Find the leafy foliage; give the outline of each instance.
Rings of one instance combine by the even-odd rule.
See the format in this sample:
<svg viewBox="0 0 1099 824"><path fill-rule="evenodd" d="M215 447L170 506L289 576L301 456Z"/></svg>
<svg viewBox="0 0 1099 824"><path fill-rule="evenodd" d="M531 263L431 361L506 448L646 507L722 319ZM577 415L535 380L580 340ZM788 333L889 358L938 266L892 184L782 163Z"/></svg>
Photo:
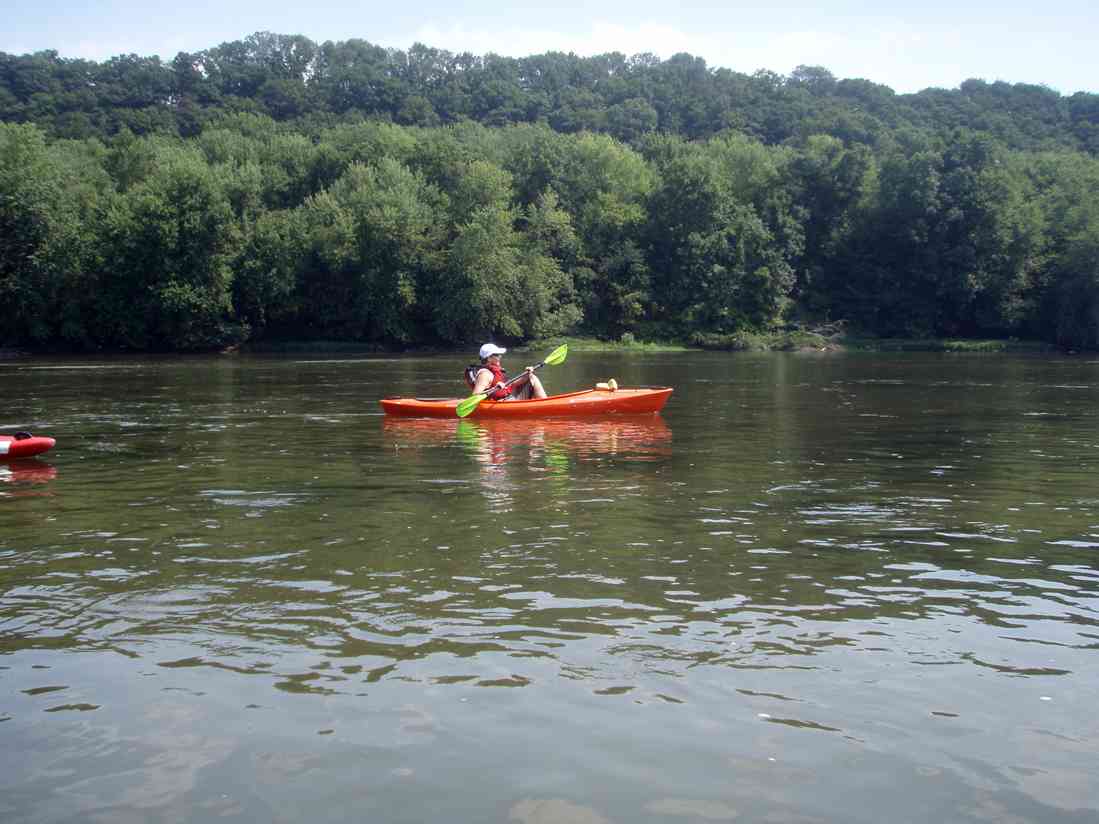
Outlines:
<svg viewBox="0 0 1099 824"><path fill-rule="evenodd" d="M103 63L61 58L55 51L0 59L0 344L176 350L219 348L253 338L336 339L380 345L459 344L489 336L520 340L581 332L612 340L659 337L716 346L754 346L792 328L845 323L853 332L878 335L1037 336L1067 347L1099 347L1099 96L1081 93L1066 97L1045 87L969 80L959 88L901 95L865 80L835 78L825 67L800 66L788 76L709 69L701 58L549 53L521 59L450 53L418 44L403 52L356 40L318 44L299 36L259 34L169 61L124 54Z"/></svg>

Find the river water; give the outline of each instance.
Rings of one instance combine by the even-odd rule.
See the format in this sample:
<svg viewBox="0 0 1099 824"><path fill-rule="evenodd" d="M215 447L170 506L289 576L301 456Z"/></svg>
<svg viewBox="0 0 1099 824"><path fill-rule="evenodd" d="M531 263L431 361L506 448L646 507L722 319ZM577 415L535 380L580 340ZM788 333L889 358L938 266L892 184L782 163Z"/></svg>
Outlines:
<svg viewBox="0 0 1099 824"><path fill-rule="evenodd" d="M376 401L387 394L458 395L465 356L402 357L19 360L0 362L0 431L27 429L58 438L57 449L36 461L0 463L0 822L573 822L1097 822L1099 809L1099 358L922 354L577 354L543 374L552 392L615 378L620 385L675 385L676 391L661 416L517 423L385 420Z"/></svg>

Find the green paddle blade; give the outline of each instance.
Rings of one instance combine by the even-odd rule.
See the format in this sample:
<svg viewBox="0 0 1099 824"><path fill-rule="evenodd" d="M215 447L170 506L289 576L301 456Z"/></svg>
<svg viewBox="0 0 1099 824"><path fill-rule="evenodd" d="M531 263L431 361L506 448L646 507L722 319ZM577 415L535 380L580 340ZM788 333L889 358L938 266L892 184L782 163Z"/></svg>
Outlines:
<svg viewBox="0 0 1099 824"><path fill-rule="evenodd" d="M469 397L461 401L456 408L456 413L459 418L463 418L472 413L483 400L487 397L487 393L481 393Z"/></svg>
<svg viewBox="0 0 1099 824"><path fill-rule="evenodd" d="M562 344L545 358L544 364L549 365L558 365L566 359L568 348L568 344Z"/></svg>

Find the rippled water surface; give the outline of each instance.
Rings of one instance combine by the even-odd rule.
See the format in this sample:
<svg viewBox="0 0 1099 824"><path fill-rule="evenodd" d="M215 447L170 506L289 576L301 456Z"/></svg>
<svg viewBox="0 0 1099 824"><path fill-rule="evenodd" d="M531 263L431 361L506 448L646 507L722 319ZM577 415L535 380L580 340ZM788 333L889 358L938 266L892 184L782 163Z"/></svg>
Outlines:
<svg viewBox="0 0 1099 824"><path fill-rule="evenodd" d="M544 374L552 391L614 378L621 384L677 387L662 416L522 422L385 420L375 401L388 394L455 395L466 357L0 361L0 432L26 428L59 439L45 458L0 464L0 821L13 822L111 821L662 822L1099 821L1099 362L1094 358L914 355L576 354Z"/></svg>

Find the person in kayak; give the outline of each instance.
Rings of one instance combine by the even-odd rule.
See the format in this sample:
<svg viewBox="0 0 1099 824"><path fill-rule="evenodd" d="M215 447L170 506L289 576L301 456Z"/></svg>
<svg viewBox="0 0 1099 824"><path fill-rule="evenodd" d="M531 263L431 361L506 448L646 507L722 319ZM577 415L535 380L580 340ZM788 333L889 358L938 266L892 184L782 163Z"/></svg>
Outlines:
<svg viewBox="0 0 1099 824"><path fill-rule="evenodd" d="M476 394L488 391L495 386L496 388L489 397L494 400L502 400L506 401L519 400L542 399L547 397L544 387L531 366L524 367L526 374L520 376L511 386L504 386L507 380L506 373L501 364L501 357L507 350L492 343L486 343L479 349L480 365L467 371L467 381L472 376L472 393Z"/></svg>

